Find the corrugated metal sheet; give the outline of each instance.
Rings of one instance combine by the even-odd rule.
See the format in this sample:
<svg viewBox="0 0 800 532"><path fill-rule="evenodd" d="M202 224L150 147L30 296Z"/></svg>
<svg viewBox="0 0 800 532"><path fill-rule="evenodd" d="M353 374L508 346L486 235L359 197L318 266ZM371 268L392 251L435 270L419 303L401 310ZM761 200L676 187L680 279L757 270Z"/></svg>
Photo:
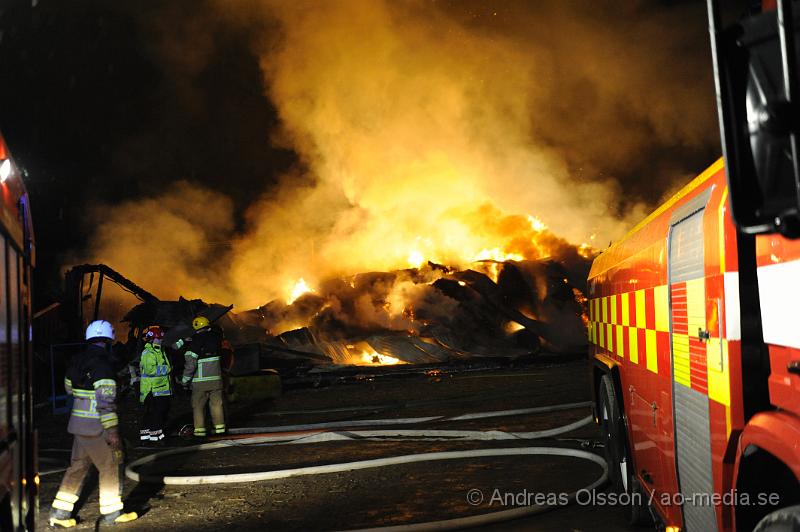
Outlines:
<svg viewBox="0 0 800 532"><path fill-rule="evenodd" d="M703 211L701 210L691 215L673 227L670 238L669 252L670 256L670 284L704 277L703 220Z"/></svg>
<svg viewBox="0 0 800 532"><path fill-rule="evenodd" d="M713 504L709 503L708 498L714 491L712 476L708 397L679 383L673 382L674 393L676 454L680 489L685 501L683 506L685 530L689 532L702 532L717 529L716 515Z"/></svg>

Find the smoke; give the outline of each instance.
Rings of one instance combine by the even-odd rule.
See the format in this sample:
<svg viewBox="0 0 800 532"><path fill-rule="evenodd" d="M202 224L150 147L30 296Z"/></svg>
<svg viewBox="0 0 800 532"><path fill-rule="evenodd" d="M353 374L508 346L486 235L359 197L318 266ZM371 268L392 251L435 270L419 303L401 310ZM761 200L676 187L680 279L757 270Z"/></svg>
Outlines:
<svg viewBox="0 0 800 532"><path fill-rule="evenodd" d="M102 262L117 270L144 288L153 291L161 298L176 299L180 295L191 298L202 297L217 301L227 301L230 297L230 287L225 285L226 244L233 230L233 210L231 201L223 195L197 186L185 181L178 181L167 188L162 196L143 198L120 205L97 205L89 214L96 224L90 248L87 253L74 261Z"/></svg>
<svg viewBox="0 0 800 532"><path fill-rule="evenodd" d="M288 294L300 276L313 285L333 276L406 267L422 259L461 268L480 258L557 256L572 245L586 243L601 247L646 214L647 204L689 171L683 163L716 142L710 65L690 47L706 22L698 6L653 8L651 3L553 1L505 3L366 0L318 1L245 0L216 2L214 24L225 24L249 34L264 77L265 95L277 109L280 127L272 133L272 143L293 150L302 163L276 186L254 182L244 230L234 235L230 202L216 194L179 185L192 202L146 200L165 214L146 221L137 218L138 204L118 206L111 217L101 217L90 255L113 265L159 295L192 294L251 307ZM147 259L148 239L140 235L143 228L164 236L164 262ZM209 243L227 234L228 246L219 250ZM165 53L174 58L179 45L172 38ZM198 52L193 48L191 72L197 70Z"/></svg>

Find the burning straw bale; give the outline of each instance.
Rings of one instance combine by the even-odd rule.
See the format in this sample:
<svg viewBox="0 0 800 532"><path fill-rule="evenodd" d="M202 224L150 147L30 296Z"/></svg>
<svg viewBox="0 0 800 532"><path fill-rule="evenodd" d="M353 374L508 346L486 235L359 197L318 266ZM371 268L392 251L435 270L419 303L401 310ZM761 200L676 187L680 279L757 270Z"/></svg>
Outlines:
<svg viewBox="0 0 800 532"><path fill-rule="evenodd" d="M518 357L536 353L542 345L553 352L581 351L585 346L585 311L580 301L582 292L571 284L572 273L554 261L488 261L475 266L487 272L472 270L452 271L440 265L429 264L421 268L360 274L347 279L335 279L322 283L314 292L302 295L291 303L272 301L261 307L257 316L260 326L284 338L286 329L303 325L307 342L294 348L324 353L336 363L369 364L371 359L380 360L374 353L409 363L441 362L478 356Z"/></svg>
<svg viewBox="0 0 800 532"><path fill-rule="evenodd" d="M456 271L431 263L419 268L359 274L351 277L330 279L289 301L273 300L258 308L223 315L218 322L235 348L242 345L242 357L256 358L264 365L271 356L277 365L355 364L360 365L407 363L420 364L489 357L517 358L536 354L542 348L557 352L577 352L585 348L585 311L582 292L569 281L574 275L559 262L545 261L484 261L475 264L475 269ZM219 313L227 307L182 299L176 302L154 302L140 305L129 313L130 321L138 326L151 323L183 328L198 313Z"/></svg>

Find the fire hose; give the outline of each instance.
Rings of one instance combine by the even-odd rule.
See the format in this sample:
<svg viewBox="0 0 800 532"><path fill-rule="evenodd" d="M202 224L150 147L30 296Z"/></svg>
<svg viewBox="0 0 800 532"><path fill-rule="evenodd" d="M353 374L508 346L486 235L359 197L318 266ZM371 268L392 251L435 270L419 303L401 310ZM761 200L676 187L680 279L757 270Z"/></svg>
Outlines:
<svg viewBox="0 0 800 532"><path fill-rule="evenodd" d="M343 423L350 428L354 422L335 422L335 427L328 423L301 426L307 427L298 432L286 433L297 426L265 427L230 430L243 435L257 432L261 435L245 436L239 439L206 443L162 451L145 456L129 464L125 471L126 477L138 482L160 483L167 485L191 485L253 482L303 476L344 472L422 462L501 456L537 455L570 457L590 461L601 467L603 473L590 485L567 494L571 503L579 491L596 489L607 481L608 470L604 459L593 452L577 449L541 446L495 448L460 451L433 452L289 469L230 474L171 476L147 475L137 471L140 467L170 456L201 451L253 445L267 445L306 444L353 439L359 440L406 441L411 437L415 441L460 441L531 440L556 437L593 422L592 415L581 420L551 429L527 432L460 430L410 430L394 429L349 431L342 433L330 431ZM552 509L552 505L536 504L527 506L472 516L414 524L364 529L368 530L395 531L449 530L480 526L537 514ZM571 403L536 408L475 413L452 417L414 418L403 420L405 424L435 421L469 420L561 411L587 406L591 403ZM360 420L357 426L376 426L398 424L396 420Z"/></svg>

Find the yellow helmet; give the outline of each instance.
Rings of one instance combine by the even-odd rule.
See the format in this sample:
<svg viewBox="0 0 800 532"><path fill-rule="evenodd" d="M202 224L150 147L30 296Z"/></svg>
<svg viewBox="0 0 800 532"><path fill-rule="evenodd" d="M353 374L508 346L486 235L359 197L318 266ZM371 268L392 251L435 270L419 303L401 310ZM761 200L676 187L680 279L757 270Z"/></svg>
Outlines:
<svg viewBox="0 0 800 532"><path fill-rule="evenodd" d="M209 326L210 322L208 318L203 316L199 316L193 319L192 325L194 330L198 330Z"/></svg>

